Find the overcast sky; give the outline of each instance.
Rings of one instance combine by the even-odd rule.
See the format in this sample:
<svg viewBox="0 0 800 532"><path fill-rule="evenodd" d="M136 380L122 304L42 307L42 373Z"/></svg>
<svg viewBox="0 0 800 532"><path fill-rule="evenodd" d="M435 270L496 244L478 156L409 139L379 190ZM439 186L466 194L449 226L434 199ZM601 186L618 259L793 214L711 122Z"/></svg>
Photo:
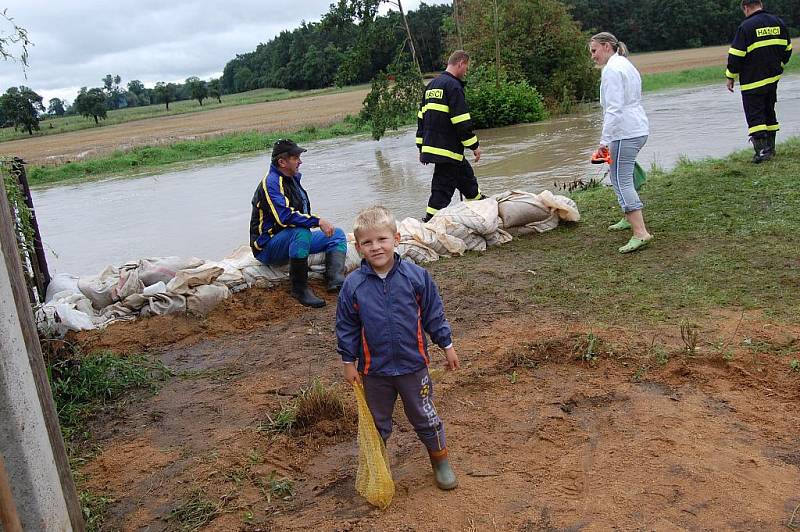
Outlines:
<svg viewBox="0 0 800 532"><path fill-rule="evenodd" d="M0 4L16 24L27 29L32 43L26 80L20 64L0 61L0 93L11 86L26 85L44 97L45 107L50 98L57 97L72 101L81 86L95 87L102 85L101 79L107 74L120 74L124 84L137 78L150 88L158 81L182 81L193 75L206 79L219 76L225 64L237 54L253 51L259 43L265 43L283 30L296 28L302 20L318 22L333 0L225 0L212 2L193 0L138 0L134 2L86 0L7 0ZM420 0L404 0L403 5L406 11L416 9ZM1 28L5 36L10 32L11 26L3 21ZM450 3L437 0L427 0L428 4Z"/></svg>

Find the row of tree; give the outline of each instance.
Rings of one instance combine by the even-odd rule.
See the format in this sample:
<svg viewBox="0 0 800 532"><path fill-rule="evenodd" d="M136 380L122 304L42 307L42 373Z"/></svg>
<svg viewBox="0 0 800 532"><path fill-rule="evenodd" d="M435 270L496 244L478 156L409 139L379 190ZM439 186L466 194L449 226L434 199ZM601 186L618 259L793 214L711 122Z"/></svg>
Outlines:
<svg viewBox="0 0 800 532"><path fill-rule="evenodd" d="M31 135L40 128L39 123L44 114L54 117L72 115L79 115L94 119L95 123L107 118L107 110L159 104L165 104L167 110L171 102L190 99L198 101L201 107L205 99L212 98L221 102L222 90L220 80L216 79L206 82L194 76L189 78L182 84L158 82L153 88L146 88L140 80L132 80L127 85L127 91L120 86L122 81L120 76L108 74L101 80L104 86L92 88L82 87L72 105L59 98L50 98L48 108L44 107L42 97L28 87L23 86L10 88L0 98L0 127L13 127L18 130L26 131Z"/></svg>
<svg viewBox="0 0 800 532"><path fill-rule="evenodd" d="M252 52L239 55L225 65L222 77L224 91L234 93L265 87L275 87L291 89L309 89L368 82L379 72L393 62L403 50L414 50L414 60L422 71L441 70L448 51L443 49L443 28L451 18L452 7L448 5L428 5L423 2L417 10L404 13L401 1L361 0L338 0L322 18L321 22L303 23L294 31L284 31L265 44L261 44ZM386 3L395 8L382 16L377 15L379 5Z"/></svg>
<svg viewBox="0 0 800 532"><path fill-rule="evenodd" d="M696 0L689 2L682 0L610 0L603 2L592 0L563 0L570 6L573 17L589 32L609 31L622 40L635 52L677 49L726 44L730 42L742 18L741 0ZM783 19L794 36L800 34L800 2L796 0L764 0L765 8Z"/></svg>

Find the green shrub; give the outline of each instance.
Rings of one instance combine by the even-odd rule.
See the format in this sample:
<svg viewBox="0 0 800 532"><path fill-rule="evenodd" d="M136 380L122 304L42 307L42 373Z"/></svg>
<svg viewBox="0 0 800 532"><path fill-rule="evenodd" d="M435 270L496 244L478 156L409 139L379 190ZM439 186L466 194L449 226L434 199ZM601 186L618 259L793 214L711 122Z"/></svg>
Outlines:
<svg viewBox="0 0 800 532"><path fill-rule="evenodd" d="M589 35L582 33L579 26L571 17L565 5L558 0L497 0L497 23L495 24L494 2L479 0L463 0L461 4L463 47L471 56L473 69L479 65L498 65L496 48L499 48L499 65L513 77L524 79L539 91L548 109L555 110L562 108L562 101L582 101L597 99L599 84L599 70L594 67L588 49ZM450 49L459 48L456 36L449 34L447 38Z"/></svg>
<svg viewBox="0 0 800 532"><path fill-rule="evenodd" d="M476 128L500 127L523 122L535 122L546 118L547 114L540 94L524 80L516 81L509 80L505 72L500 72L499 87L496 72L493 67L480 66L475 68L470 72L469 81L466 87L466 96L473 122Z"/></svg>

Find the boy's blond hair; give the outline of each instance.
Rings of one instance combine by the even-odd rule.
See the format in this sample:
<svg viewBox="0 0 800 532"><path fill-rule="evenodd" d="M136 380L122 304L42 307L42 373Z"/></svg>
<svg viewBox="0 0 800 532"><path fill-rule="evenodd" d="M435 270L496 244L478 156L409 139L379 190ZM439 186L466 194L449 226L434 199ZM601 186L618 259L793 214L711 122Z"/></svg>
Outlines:
<svg viewBox="0 0 800 532"><path fill-rule="evenodd" d="M361 210L354 221L353 232L357 242L358 240L359 232L378 229L389 229L393 235L397 232L397 225L395 217L390 210L385 207L377 205Z"/></svg>

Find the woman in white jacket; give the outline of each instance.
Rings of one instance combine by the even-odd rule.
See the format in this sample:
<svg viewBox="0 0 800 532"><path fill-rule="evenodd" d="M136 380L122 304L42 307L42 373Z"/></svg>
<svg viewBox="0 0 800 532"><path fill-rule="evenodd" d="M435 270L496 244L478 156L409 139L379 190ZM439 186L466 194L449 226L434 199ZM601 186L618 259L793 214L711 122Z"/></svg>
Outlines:
<svg viewBox="0 0 800 532"><path fill-rule="evenodd" d="M593 61L603 68L601 82L600 97L604 115L602 133L598 151L607 149L610 153L610 178L619 203L625 215L624 219L608 228L613 231L632 229L633 235L628 243L618 249L622 253L629 253L645 247L652 238L645 225L642 212L643 204L634 186L634 168L636 157L646 142L649 134L649 123L641 102L641 78L638 71L627 58L628 52L626 46L610 33L604 32L592 36L589 47Z"/></svg>

